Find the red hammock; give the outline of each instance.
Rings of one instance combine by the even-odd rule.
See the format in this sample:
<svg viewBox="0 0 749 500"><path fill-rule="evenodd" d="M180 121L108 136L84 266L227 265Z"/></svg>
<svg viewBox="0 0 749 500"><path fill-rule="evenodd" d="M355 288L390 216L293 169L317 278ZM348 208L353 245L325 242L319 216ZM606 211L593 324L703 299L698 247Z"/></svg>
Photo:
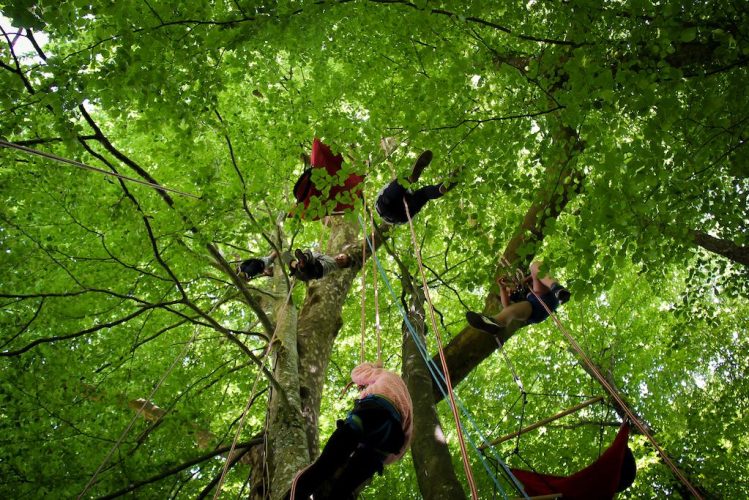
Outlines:
<svg viewBox="0 0 749 500"><path fill-rule="evenodd" d="M615 493L626 489L634 481L635 469L634 459L627 445L629 430L628 424L623 424L611 446L593 464L568 477L540 474L518 469L512 469L513 473L524 486L527 496L537 496L558 493L566 500L605 500L612 499Z"/></svg>
<svg viewBox="0 0 749 500"><path fill-rule="evenodd" d="M307 213L312 199L317 198L322 206L326 206L328 201L337 201L331 212L323 215L339 215L354 208L353 202L362 195L362 188L354 190L364 179L364 177L353 173L348 176L342 185L332 185L328 192L324 193L317 188L311 178L313 169L324 168L329 176L336 176L342 166L343 158L340 154L334 156L330 148L315 137L313 144L311 158L311 168L306 169L294 186L293 192L298 204L293 214L297 214L302 218L313 220L318 220L322 215L316 215L308 218Z"/></svg>

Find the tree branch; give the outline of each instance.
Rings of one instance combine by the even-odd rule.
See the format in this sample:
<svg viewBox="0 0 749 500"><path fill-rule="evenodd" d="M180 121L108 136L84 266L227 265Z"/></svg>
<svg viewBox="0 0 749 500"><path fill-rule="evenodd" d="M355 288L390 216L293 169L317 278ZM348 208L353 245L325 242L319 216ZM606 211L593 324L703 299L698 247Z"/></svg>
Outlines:
<svg viewBox="0 0 749 500"><path fill-rule="evenodd" d="M24 353L36 346L41 344L54 342L76 338L93 333L97 332L103 329L111 328L131 320L154 308L167 306L182 303L181 300L155 304L149 304L134 312L116 320L86 329L70 334L36 339L22 348L12 351L6 351L0 352L0 357L5 357L16 356Z"/></svg>
<svg viewBox="0 0 749 500"><path fill-rule="evenodd" d="M127 487L98 498L100 500L111 499L124 495L141 487L161 480L196 465L229 451L232 446L226 446L217 449L176 466L166 470L161 473L128 485ZM256 437L249 441L240 443L235 446L235 449L247 449L262 443L263 441L262 437Z"/></svg>
<svg viewBox="0 0 749 500"><path fill-rule="evenodd" d="M540 244L545 236L543 230L547 219L557 217L564 209L571 198L577 191L584 178L582 173L571 168L570 163L583 147L575 131L568 127L562 125L557 131L557 138L564 153L563 158L560 163L548 169L550 173L557 172L557 183L538 194L538 198L529 208L517 231L504 250L502 260L516 267L526 267L530 262L530 254L523 259L519 255L520 247L527 244ZM449 343L444 349L451 380L454 386L464 379L476 366L494 352L498 346L493 337L466 325ZM499 298L489 293L485 299L484 313L491 315L497 312L500 307ZM506 342L521 326L517 322L513 322L497 335L502 342ZM442 395L435 384L432 392L437 401L442 400ZM495 272L495 278L503 275L506 271L503 266L498 266ZM433 358L436 364L440 362L436 354Z"/></svg>

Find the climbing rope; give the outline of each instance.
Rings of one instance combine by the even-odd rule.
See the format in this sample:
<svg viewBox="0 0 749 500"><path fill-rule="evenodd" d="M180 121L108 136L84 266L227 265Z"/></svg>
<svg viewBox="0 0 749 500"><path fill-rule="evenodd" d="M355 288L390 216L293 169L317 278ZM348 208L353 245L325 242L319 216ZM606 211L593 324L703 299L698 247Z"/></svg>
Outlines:
<svg viewBox="0 0 749 500"><path fill-rule="evenodd" d="M661 457L675 475L690 491L698 500L702 500L702 497L665 452L658 444L645 426L629 407L618 393L609 383L600 371L554 313L531 287L531 292L542 305L546 311L553 319L556 325L568 341L575 351L583 360L585 364L597 380L618 404L626 414L630 420L651 443L658 452Z"/></svg>
<svg viewBox="0 0 749 500"><path fill-rule="evenodd" d="M364 363L366 359L365 355L366 327L366 267L362 264L365 262L366 252L366 239L367 235L366 226L366 220L362 226L362 233L363 235L361 249L362 253L361 280L361 291L362 295L361 300L361 332L360 355L360 363ZM362 203L365 204L364 197L364 193L362 193Z"/></svg>
<svg viewBox="0 0 749 500"><path fill-rule="evenodd" d="M150 182L130 177L117 173L104 170L73 160L65 158L49 153L41 151L21 145L13 143L0 139L0 146L11 149L15 149L30 154L75 166L79 168L124 180L154 188L158 190L167 191L184 196L196 199L202 199L195 195L174 189Z"/></svg>
<svg viewBox="0 0 749 500"><path fill-rule="evenodd" d="M478 494L468 456L460 418L454 397L452 384L449 373L444 353L442 341L434 314L434 307L431 301L429 290L426 279L421 258L421 254L407 202L404 197L403 202L410 229L415 254L419 268L425 297L429 305L430 317L434 334L437 341L438 350L443 372L445 375L450 405L456 426L463 464L473 499L478 500Z"/></svg>
<svg viewBox="0 0 749 500"><path fill-rule="evenodd" d="M522 394L527 394L524 388L522 381L518 375L515 369L514 365L507 354L504 349L503 343L495 335L494 337L498 345L498 349L503 357L511 372L512 377L516 384L519 388Z"/></svg>
<svg viewBox="0 0 749 500"><path fill-rule="evenodd" d="M373 241L368 241L372 257L394 303L402 316L404 323L425 363L436 386L446 400L448 396L445 387L445 377L431 358L423 341L409 319L407 313L398 299L387 275L376 253ZM512 473L508 466L497 454L493 447L489 446L489 451L494 455L494 459L500 464L509 481L524 498L529 498L525 492L522 485ZM508 498L497 478L493 473L484 454L479 452L478 448L471 438L470 434L466 434L469 443L477 453L479 459L496 487L505 499ZM456 401L462 413L477 434L482 443L489 443L475 420L459 398L455 396Z"/></svg>
<svg viewBox="0 0 749 500"><path fill-rule="evenodd" d="M378 361L382 361L381 323L380 323L379 304L377 274L376 263L374 259L372 259L373 290L374 294L375 316L375 328L377 339L377 357ZM375 238L375 229L373 212L370 208L368 211L370 216L370 226L372 229L372 242ZM366 216L367 206L364 204L365 214Z"/></svg>

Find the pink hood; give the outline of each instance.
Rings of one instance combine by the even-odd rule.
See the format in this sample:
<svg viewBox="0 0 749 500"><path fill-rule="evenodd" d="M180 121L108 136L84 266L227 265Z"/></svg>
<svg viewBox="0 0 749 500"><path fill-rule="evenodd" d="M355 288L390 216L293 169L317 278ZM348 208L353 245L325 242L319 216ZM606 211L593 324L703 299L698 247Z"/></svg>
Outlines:
<svg viewBox="0 0 749 500"><path fill-rule="evenodd" d="M389 455L385 460L385 464L390 464L400 459L405 453L410 445L413 431L413 407L409 392L402 378L397 374L382 368L379 364L369 363L363 363L353 369L351 375L353 382L360 386L364 386L359 395L359 400L369 395L376 395L383 396L392 402L401 415L401 423L405 438L404 444L398 453Z"/></svg>

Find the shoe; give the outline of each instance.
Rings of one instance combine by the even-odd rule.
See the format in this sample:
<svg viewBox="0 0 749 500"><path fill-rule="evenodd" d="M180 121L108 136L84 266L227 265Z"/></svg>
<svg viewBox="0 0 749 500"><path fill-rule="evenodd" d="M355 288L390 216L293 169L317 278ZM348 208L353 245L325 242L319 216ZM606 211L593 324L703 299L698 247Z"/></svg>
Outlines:
<svg viewBox="0 0 749 500"><path fill-rule="evenodd" d="M433 158L433 154L430 150L426 150L417 158L412 167L412 171L408 179L410 183L415 183L419 178L425 167L429 165Z"/></svg>
<svg viewBox="0 0 749 500"><path fill-rule="evenodd" d="M297 260L297 263L296 268L298 269L302 269L307 265L308 259L307 255L300 249L296 249L295 252L295 256Z"/></svg>
<svg viewBox="0 0 749 500"><path fill-rule="evenodd" d="M469 310L466 314L466 319L470 326L476 329L483 331L492 335L497 335L503 331L505 327L489 317Z"/></svg>
<svg viewBox="0 0 749 500"><path fill-rule="evenodd" d="M571 297L570 291L561 285L557 283L552 286L551 290L554 294L558 300L561 305L569 301Z"/></svg>

